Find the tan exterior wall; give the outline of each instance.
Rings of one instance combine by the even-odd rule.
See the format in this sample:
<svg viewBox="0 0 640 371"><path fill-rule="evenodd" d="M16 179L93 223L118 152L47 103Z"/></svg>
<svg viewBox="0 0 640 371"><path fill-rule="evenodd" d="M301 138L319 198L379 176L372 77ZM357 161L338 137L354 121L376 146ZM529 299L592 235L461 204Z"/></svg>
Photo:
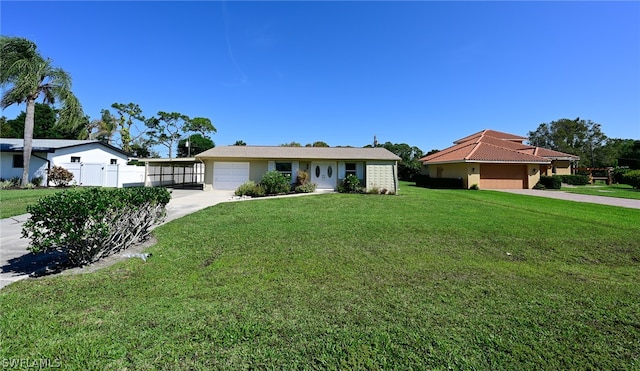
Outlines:
<svg viewBox="0 0 640 371"><path fill-rule="evenodd" d="M203 161L204 165L204 183L203 190L208 191L214 190L213 189L213 166L214 162L205 160Z"/></svg>
<svg viewBox="0 0 640 371"><path fill-rule="evenodd" d="M570 161L560 160L555 160L553 161L552 162L552 166L555 166L555 173L552 172L550 175L571 175L571 163Z"/></svg>
<svg viewBox="0 0 640 371"><path fill-rule="evenodd" d="M528 189L532 189L535 185L539 181L541 173L541 165L543 169L547 165L529 164L527 166L527 187Z"/></svg>
<svg viewBox="0 0 640 371"><path fill-rule="evenodd" d="M429 176L433 178L462 178L464 188L468 188L474 184L480 184L480 167L478 163L454 163L450 164L432 164L428 166Z"/></svg>
<svg viewBox="0 0 640 371"><path fill-rule="evenodd" d="M250 174L249 179L257 183L261 181L264 175L268 170L268 161L264 160L265 161L259 161L249 161L250 165L249 170Z"/></svg>

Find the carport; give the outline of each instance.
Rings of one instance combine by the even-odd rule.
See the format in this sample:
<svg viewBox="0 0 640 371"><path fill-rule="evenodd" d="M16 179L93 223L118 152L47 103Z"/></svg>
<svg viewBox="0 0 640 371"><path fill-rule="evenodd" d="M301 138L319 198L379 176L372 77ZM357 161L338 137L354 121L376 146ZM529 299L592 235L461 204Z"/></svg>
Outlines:
<svg viewBox="0 0 640 371"><path fill-rule="evenodd" d="M145 164L145 186L161 186L175 188L185 188L202 189L204 182L204 164L199 160L193 157L186 158L147 158L137 160Z"/></svg>

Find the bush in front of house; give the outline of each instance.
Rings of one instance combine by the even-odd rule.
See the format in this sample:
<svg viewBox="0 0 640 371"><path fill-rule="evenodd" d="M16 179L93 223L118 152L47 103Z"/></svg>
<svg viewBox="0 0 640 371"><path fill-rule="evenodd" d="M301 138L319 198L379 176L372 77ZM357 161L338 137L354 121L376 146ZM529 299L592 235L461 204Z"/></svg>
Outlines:
<svg viewBox="0 0 640 371"><path fill-rule="evenodd" d="M28 206L27 210L31 215L23 226L21 237L31 239L29 250L34 253L43 253L57 251L65 253L70 265L79 266L90 264L114 253L127 248L134 243L146 240L150 235L150 227L162 220L166 214L166 204L170 201L171 195L165 188L148 188L140 187L115 189L97 188L78 188L56 193L40 199L37 203Z"/></svg>
<svg viewBox="0 0 640 371"><path fill-rule="evenodd" d="M589 177L585 175L577 174L573 175L560 175L561 179L562 182L571 185L585 185L589 184Z"/></svg>
<svg viewBox="0 0 640 371"><path fill-rule="evenodd" d="M561 189L562 182L562 178L560 176L554 175L552 176L540 176L539 182L544 188L542 189ZM535 189L539 189L541 188L537 188Z"/></svg>
<svg viewBox="0 0 640 371"><path fill-rule="evenodd" d="M613 181L614 183L623 184L623 177L627 172L631 171L631 169L627 167L616 167L613 171L612 178L613 176Z"/></svg>
<svg viewBox="0 0 640 371"><path fill-rule="evenodd" d="M249 180L241 185L235 190L234 194L237 196L261 197L265 195L265 191L263 185L257 184L253 181Z"/></svg>
<svg viewBox="0 0 640 371"><path fill-rule="evenodd" d="M294 191L297 193L312 193L316 191L317 185L316 183L307 182L302 185L295 186Z"/></svg>
<svg viewBox="0 0 640 371"><path fill-rule="evenodd" d="M61 187L68 186L74 177L72 173L66 169L60 166L55 166L48 171L48 179L54 186Z"/></svg>
<svg viewBox="0 0 640 371"><path fill-rule="evenodd" d="M428 188L441 189L460 189L464 188L464 184L462 178L433 178L427 175L421 175L416 178L416 186Z"/></svg>
<svg viewBox="0 0 640 371"><path fill-rule="evenodd" d="M622 177L622 184L627 184L637 189L640 189L640 170L633 170L626 172Z"/></svg>
<svg viewBox="0 0 640 371"><path fill-rule="evenodd" d="M286 176L279 172L274 170L275 171L268 171L263 177L260 183L264 188L266 194L279 194L288 193L291 189L290 179Z"/></svg>
<svg viewBox="0 0 640 371"><path fill-rule="evenodd" d="M341 181L337 188L339 193L362 193L363 189L357 176L353 174L349 174Z"/></svg>

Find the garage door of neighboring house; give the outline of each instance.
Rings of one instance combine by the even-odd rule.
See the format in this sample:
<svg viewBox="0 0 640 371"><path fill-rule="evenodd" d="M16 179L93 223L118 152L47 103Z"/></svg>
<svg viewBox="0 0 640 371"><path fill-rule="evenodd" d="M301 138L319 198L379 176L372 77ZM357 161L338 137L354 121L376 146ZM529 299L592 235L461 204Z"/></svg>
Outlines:
<svg viewBox="0 0 640 371"><path fill-rule="evenodd" d="M496 164L481 164L480 169L480 189L523 189L527 188L527 182L526 165Z"/></svg>
<svg viewBox="0 0 640 371"><path fill-rule="evenodd" d="M220 190L235 190L242 184L249 180L249 162L215 162L213 170L213 188Z"/></svg>
<svg viewBox="0 0 640 371"><path fill-rule="evenodd" d="M61 163L60 165L72 173L74 177L72 182L80 186L104 186L105 165L100 163L79 163Z"/></svg>

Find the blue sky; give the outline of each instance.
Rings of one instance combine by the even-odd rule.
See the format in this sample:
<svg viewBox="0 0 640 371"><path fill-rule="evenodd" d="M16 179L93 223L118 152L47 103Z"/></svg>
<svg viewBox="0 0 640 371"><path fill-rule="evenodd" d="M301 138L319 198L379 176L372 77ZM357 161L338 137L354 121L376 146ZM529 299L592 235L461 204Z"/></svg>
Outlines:
<svg viewBox="0 0 640 371"><path fill-rule="evenodd" d="M74 91L92 120L113 103L138 103L147 117L163 111L210 118L219 131L211 137L217 145L229 145L240 139L251 145L277 145L294 141L304 144L322 140L330 145L364 146L371 143L375 134L380 142L406 143L426 151L446 148L455 140L487 128L525 136L542 122L578 117L598 122L608 137L640 139L640 2L338 2L212 2L181 2L1 1L1 34L33 40L43 54L72 75ZM2 114L13 119L25 106L7 108Z"/></svg>

